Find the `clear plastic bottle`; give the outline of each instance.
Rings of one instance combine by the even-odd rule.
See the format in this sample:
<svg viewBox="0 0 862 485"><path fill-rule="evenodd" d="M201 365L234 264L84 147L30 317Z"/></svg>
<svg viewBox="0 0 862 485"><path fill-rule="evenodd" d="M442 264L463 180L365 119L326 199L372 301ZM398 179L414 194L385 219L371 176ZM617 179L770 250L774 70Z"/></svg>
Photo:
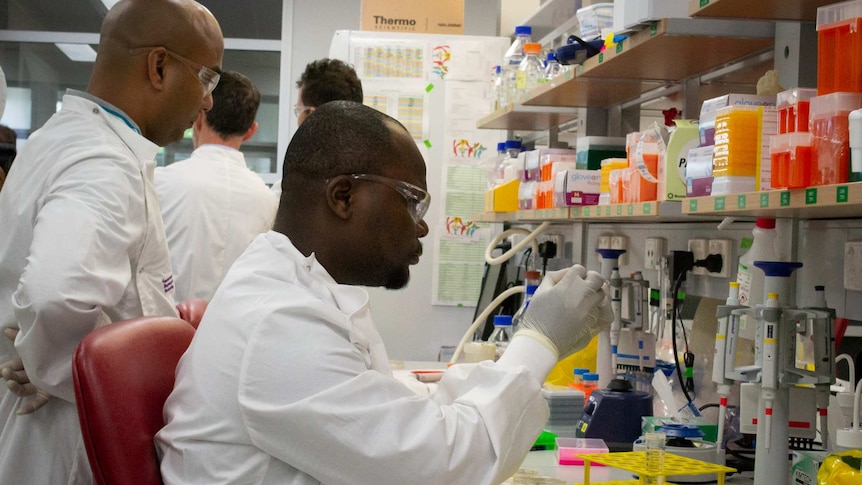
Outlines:
<svg viewBox="0 0 862 485"><path fill-rule="evenodd" d="M502 65L505 97L504 105L510 103L517 101L516 93L517 83L517 73L521 62L524 57L524 45L531 42L531 36L532 30L530 26L524 25L515 26L514 40L504 55L504 61Z"/></svg>
<svg viewBox="0 0 862 485"><path fill-rule="evenodd" d="M512 334L516 333L519 329L532 297L538 287L537 285L531 285L527 284L526 290L522 305L521 305L512 318Z"/></svg>
<svg viewBox="0 0 862 485"><path fill-rule="evenodd" d="M763 218L758 218L753 232L753 243L746 253L739 257L737 277L736 279L739 284L739 304L751 307L764 303L765 299L764 290L765 276L762 270L754 266L754 261L780 261L775 244L776 240L775 219Z"/></svg>
<svg viewBox="0 0 862 485"><path fill-rule="evenodd" d="M493 343L496 347L496 352L495 361L499 359L504 353L510 341L510 337L513 317L510 315L496 315L494 318L494 329L488 339L488 343Z"/></svg>
<svg viewBox="0 0 862 485"><path fill-rule="evenodd" d="M522 145L519 140L507 140L505 143L506 156L500 164L500 171L499 178L503 184L504 183L517 178L517 168L518 157L521 151Z"/></svg>
<svg viewBox="0 0 862 485"><path fill-rule="evenodd" d="M524 49L524 57L521 62L517 72L516 99L519 102L525 99L528 92L540 84L546 81L544 70L544 66L540 58L541 50L541 44L537 43L526 43Z"/></svg>
<svg viewBox="0 0 862 485"><path fill-rule="evenodd" d="M505 92L503 82L503 74L501 65L497 65L492 72L488 96L491 112L495 111L505 106Z"/></svg>
<svg viewBox="0 0 862 485"><path fill-rule="evenodd" d="M497 155L493 157L489 157L481 159L478 165L485 173L487 180L486 188L490 190L502 183L502 164L507 156L505 148L505 142L499 142L497 145Z"/></svg>
<svg viewBox="0 0 862 485"><path fill-rule="evenodd" d="M551 80L564 71L564 67L557 61L556 55L554 51L549 51L546 58L545 69L544 75L546 80Z"/></svg>

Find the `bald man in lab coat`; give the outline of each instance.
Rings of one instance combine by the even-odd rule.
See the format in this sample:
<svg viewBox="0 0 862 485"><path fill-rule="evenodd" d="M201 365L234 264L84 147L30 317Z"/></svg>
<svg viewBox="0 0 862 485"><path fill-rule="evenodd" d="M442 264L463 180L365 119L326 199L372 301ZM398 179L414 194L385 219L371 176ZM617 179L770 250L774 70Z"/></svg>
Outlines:
<svg viewBox="0 0 862 485"><path fill-rule="evenodd" d="M83 337L98 326L143 315L176 315L170 262L159 204L151 180L158 148L181 138L201 110L209 110L223 55L223 38L218 22L206 8L191 0L121 0L107 13L101 28L99 50L86 92L67 90L61 108L43 127L33 133L19 152L0 197L0 326L14 342L0 337L0 361L5 382L0 391L0 479L3 484L90 484L93 480L77 417L71 367L72 354Z"/></svg>

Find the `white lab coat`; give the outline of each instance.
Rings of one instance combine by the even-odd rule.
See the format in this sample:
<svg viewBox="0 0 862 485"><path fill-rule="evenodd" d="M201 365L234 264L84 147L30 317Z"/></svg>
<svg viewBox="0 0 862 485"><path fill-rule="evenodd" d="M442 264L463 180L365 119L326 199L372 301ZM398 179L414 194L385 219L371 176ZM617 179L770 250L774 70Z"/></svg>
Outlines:
<svg viewBox="0 0 862 485"><path fill-rule="evenodd" d="M497 484L515 472L548 418L548 408L540 392L541 382L555 362L549 350L527 338L515 338L504 357L526 343L529 365L507 364L503 361L451 367L432 396L419 397L392 376L383 343L370 318L367 292L362 288L337 284L313 256L305 258L284 235L273 231L257 237L228 273L214 297L190 347L179 363L175 388L165 405L166 426L155 437L165 484L407 484Z"/></svg>
<svg viewBox="0 0 862 485"><path fill-rule="evenodd" d="M62 109L30 137L18 155L0 199L0 327L20 326L14 349L5 337L0 339L0 361L6 361L19 352L32 383L56 397L31 415L15 416L22 400L2 386L0 393L0 482L11 484L92 483L77 419L70 361L80 339L98 325L144 315L175 315L170 264L159 205L151 180L157 146L131 128L131 122L110 114L85 93L71 92L64 96Z"/></svg>
<svg viewBox="0 0 862 485"><path fill-rule="evenodd" d="M256 236L272 227L278 200L256 173L247 168L243 154L237 150L221 145L202 145L194 151L189 159L156 169L154 183L160 199L171 257L178 302L193 298L211 299L230 266Z"/></svg>

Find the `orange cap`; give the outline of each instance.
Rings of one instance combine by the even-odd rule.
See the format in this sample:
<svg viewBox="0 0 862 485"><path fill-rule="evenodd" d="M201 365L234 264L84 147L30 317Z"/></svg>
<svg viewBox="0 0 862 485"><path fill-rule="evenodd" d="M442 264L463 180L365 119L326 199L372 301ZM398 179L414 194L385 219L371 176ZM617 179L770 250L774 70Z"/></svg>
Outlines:
<svg viewBox="0 0 862 485"><path fill-rule="evenodd" d="M542 49L541 44L539 43L526 43L524 46L524 52L530 54L540 54Z"/></svg>

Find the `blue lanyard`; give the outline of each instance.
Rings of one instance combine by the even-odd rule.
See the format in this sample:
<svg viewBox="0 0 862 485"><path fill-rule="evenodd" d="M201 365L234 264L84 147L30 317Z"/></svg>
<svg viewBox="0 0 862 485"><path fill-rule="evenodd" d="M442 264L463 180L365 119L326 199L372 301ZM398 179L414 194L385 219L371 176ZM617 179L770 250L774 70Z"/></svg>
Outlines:
<svg viewBox="0 0 862 485"><path fill-rule="evenodd" d="M98 104L108 113L118 118L123 121L126 125L140 135L141 133L140 129L134 124L131 120L121 113L100 103Z"/></svg>

